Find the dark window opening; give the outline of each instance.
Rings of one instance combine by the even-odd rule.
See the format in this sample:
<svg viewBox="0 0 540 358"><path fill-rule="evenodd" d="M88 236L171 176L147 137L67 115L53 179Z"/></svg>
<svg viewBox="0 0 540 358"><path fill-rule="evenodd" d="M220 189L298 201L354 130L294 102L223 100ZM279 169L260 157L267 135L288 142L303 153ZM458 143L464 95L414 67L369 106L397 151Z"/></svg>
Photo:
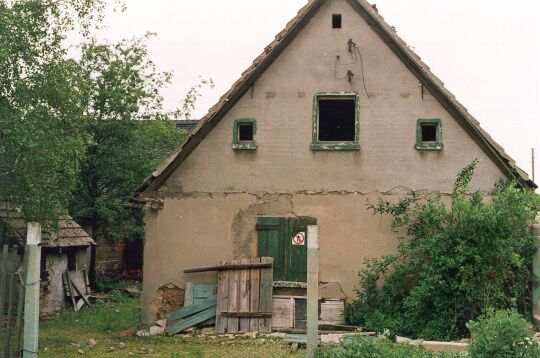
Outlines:
<svg viewBox="0 0 540 358"><path fill-rule="evenodd" d="M43 251L40 263L40 277L41 281L45 281L48 277L47 260L46 254Z"/></svg>
<svg viewBox="0 0 540 358"><path fill-rule="evenodd" d="M67 267L68 271L76 271L76 252L72 250L71 250L67 252Z"/></svg>
<svg viewBox="0 0 540 358"><path fill-rule="evenodd" d="M238 140L241 141L253 141L254 137L254 129L252 124L251 123L248 123L244 124L239 124L238 127Z"/></svg>
<svg viewBox="0 0 540 358"><path fill-rule="evenodd" d="M318 103L319 124L318 131L318 141L355 141L355 99L320 99Z"/></svg>
<svg viewBox="0 0 540 358"><path fill-rule="evenodd" d="M332 28L341 28L342 26L342 18L341 14L333 14L332 17Z"/></svg>
<svg viewBox="0 0 540 358"><path fill-rule="evenodd" d="M437 140L437 125L435 124L422 124L421 127L421 134L422 142L436 142Z"/></svg>

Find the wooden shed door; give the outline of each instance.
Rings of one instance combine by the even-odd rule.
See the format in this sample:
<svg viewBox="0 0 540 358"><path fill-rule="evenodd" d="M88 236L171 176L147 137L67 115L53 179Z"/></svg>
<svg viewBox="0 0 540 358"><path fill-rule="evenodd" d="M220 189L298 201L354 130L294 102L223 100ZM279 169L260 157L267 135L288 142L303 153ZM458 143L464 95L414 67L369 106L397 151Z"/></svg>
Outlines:
<svg viewBox="0 0 540 358"><path fill-rule="evenodd" d="M283 281L292 281L305 282L307 277L307 225L312 222L315 223L314 219L303 217L298 218L282 217L259 217L257 222L258 238L258 257L268 256L274 258L274 280Z"/></svg>

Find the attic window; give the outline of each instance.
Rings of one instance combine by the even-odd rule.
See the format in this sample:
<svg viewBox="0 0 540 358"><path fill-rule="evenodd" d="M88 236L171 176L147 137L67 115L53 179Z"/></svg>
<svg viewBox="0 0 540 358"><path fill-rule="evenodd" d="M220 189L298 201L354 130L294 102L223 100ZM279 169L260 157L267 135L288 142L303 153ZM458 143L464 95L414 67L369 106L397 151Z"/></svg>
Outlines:
<svg viewBox="0 0 540 358"><path fill-rule="evenodd" d="M417 123L416 144L416 149L423 150L440 150L443 148L442 139L442 127L440 119L418 119Z"/></svg>
<svg viewBox="0 0 540 358"><path fill-rule="evenodd" d="M341 28L342 26L342 18L341 14L333 14L332 17L332 28Z"/></svg>
<svg viewBox="0 0 540 358"><path fill-rule="evenodd" d="M358 99L356 93L350 94L319 94L315 96L314 103L313 132L311 150L359 150L359 142Z"/></svg>
<svg viewBox="0 0 540 358"><path fill-rule="evenodd" d="M232 148L236 150L255 150L257 147L255 140L256 128L256 121L253 119L238 119L234 121L233 134L233 139Z"/></svg>

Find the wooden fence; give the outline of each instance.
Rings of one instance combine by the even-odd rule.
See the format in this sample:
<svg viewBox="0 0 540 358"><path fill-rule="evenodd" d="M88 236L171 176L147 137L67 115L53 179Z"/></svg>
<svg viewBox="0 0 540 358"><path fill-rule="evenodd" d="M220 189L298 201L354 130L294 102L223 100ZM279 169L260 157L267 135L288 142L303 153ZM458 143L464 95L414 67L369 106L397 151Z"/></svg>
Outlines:
<svg viewBox="0 0 540 358"><path fill-rule="evenodd" d="M273 280L272 267L273 258L263 257L222 263L218 275L216 330L220 333L231 333L255 331L263 333L270 333L272 326L272 284ZM243 264L248 268L242 268Z"/></svg>
<svg viewBox="0 0 540 358"><path fill-rule="evenodd" d="M24 258L24 263L22 263L15 247L10 247L6 245L1 246L0 261L0 358L17 357L21 356L22 348L23 315L25 287L24 286L24 267L26 267L27 257Z"/></svg>

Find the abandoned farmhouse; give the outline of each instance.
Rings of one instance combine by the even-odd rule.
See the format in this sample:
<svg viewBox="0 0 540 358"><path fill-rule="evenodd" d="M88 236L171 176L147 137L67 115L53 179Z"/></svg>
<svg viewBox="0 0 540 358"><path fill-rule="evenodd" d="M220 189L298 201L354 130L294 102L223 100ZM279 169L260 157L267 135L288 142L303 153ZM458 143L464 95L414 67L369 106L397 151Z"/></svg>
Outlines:
<svg viewBox="0 0 540 358"><path fill-rule="evenodd" d="M215 265L221 262L259 257L273 257L273 294L302 296L306 279L306 225L316 223L319 230L319 297L343 300L354 297L354 288L363 259L393 252L397 245L396 234L389 229L389 218L374 216L367 210L366 201L375 202L380 196L393 201L408 191L451 192L456 172L476 158L481 161L471 189L490 190L498 178L516 179L523 187L537 187L445 87L442 83L366 0L311 0L241 76L187 137L138 189L138 200L146 200L144 263L143 320L148 322L156 320L158 308L155 303L156 293L161 286L171 283L183 289L188 282L217 283L217 272L183 273L185 268Z"/></svg>

